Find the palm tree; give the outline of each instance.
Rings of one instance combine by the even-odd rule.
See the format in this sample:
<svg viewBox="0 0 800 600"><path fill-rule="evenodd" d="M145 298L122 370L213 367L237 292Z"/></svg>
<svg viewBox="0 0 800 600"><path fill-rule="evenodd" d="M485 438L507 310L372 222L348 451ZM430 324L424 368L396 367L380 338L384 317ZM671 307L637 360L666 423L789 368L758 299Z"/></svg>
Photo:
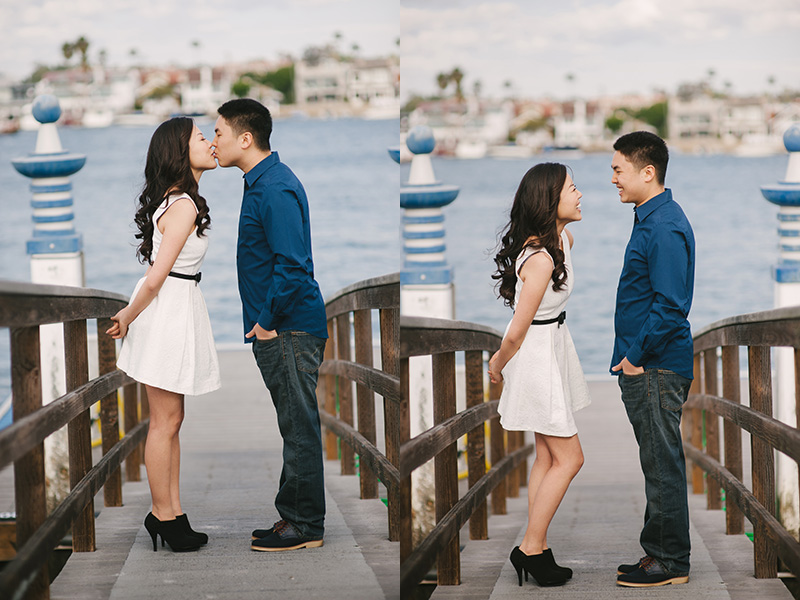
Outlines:
<svg viewBox="0 0 800 600"><path fill-rule="evenodd" d="M62 46L62 53L65 58L65 61L67 64L74 54L75 48L73 44L66 41Z"/></svg>
<svg viewBox="0 0 800 600"><path fill-rule="evenodd" d="M85 71L88 67L88 60L87 58L88 54L89 42L84 36L80 36L74 45L75 49L81 53L81 66Z"/></svg>
<svg viewBox="0 0 800 600"><path fill-rule="evenodd" d="M441 91L441 94L444 95L445 90L449 85L451 80L449 75L444 73L438 73L437 76L437 84Z"/></svg>
<svg viewBox="0 0 800 600"><path fill-rule="evenodd" d="M456 87L456 97L459 101L463 99L463 93L461 85L464 75L460 68L455 67L450 74L450 78L454 83Z"/></svg>

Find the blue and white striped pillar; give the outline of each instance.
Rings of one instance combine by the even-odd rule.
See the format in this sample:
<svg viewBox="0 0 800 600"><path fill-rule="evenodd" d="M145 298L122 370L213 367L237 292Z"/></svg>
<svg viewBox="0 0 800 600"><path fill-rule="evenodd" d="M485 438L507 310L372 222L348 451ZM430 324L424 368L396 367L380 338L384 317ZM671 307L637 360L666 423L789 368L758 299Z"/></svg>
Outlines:
<svg viewBox="0 0 800 600"><path fill-rule="evenodd" d="M62 113L56 96L40 95L35 100L33 106L33 116L41 123L34 152L26 157L11 160L14 168L24 176L31 178L31 184L34 231L32 237L27 243L27 252L31 259L31 275L33 283L79 286L84 286L82 236L74 229L72 186L69 176L80 170L85 164L86 156L63 151L55 123Z"/></svg>
<svg viewBox="0 0 800 600"><path fill-rule="evenodd" d="M458 196L459 188L453 185L443 185L435 179L430 156L436 144L431 128L425 126L417 126L410 131L405 143L413 155L408 182L400 188L400 206L404 210L402 218L404 262L400 277L401 287L401 313L410 316L421 316L453 319L455 315L452 268L447 264L443 207L451 203Z"/></svg>
<svg viewBox="0 0 800 600"><path fill-rule="evenodd" d="M26 157L11 160L14 168L24 176L31 178L33 234L26 246L31 265L31 279L32 283L84 287L84 265L82 249L82 236L75 231L74 222L72 187L69 176L79 171L85 164L86 156L67 152L62 148L55 122L62 115L58 99L51 95L40 95L33 102L33 116L41 125L38 132L35 151ZM63 330L61 323L40 326L42 400L45 405L66 393L66 381ZM45 441L45 473L47 481L47 502L50 507L63 500L69 493L68 466L68 442L65 429L48 437Z"/></svg>
<svg viewBox="0 0 800 600"><path fill-rule="evenodd" d="M775 308L800 305L800 123L795 123L783 135L784 144L789 154L789 159L786 174L782 181L761 187L762 194L769 201L779 206L778 218L779 224L778 228L780 255L778 263L773 268L773 277L775 281ZM776 455L776 489L780 521L797 539L800 529L800 500L798 492L798 472L796 463L778 451ZM792 348L778 348L774 350L776 378L776 405L774 411L775 418L794 427L798 425L796 411L794 354Z"/></svg>

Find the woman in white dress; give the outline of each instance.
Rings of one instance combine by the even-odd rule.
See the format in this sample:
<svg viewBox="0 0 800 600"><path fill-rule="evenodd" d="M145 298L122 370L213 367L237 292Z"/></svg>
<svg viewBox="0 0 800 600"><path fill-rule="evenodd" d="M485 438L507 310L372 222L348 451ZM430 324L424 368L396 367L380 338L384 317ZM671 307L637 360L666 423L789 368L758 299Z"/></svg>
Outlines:
<svg viewBox="0 0 800 600"><path fill-rule="evenodd" d="M571 569L558 566L547 543L547 529L570 483L583 465L583 455L572 413L588 405L590 401L584 376L566 324L565 306L574 284L571 259L572 234L564 228L569 223L581 220L581 195L563 164L547 163L534 166L524 176L519 186L495 261L498 269L493 278L499 281L499 294L515 311L499 349L488 362L491 381L504 383L498 410L505 430L534 431L536 456L531 470L528 487L528 525L522 543L512 551L510 558L522 586L522 573L531 574L539 585L562 585L573 575Z"/></svg>
<svg viewBox="0 0 800 600"><path fill-rule="evenodd" d="M207 535L193 530L181 506L179 489L180 457L179 431L184 417L184 396L205 393L220 388L219 368L207 310L199 285L201 265L208 246L206 231L210 224L207 202L198 192L198 182L203 172L217 167L211 145L190 118L178 117L162 123L152 135L145 167L145 185L139 198L135 221L139 231L135 238L142 240L136 252L140 260L149 264L145 276L138 282L129 304L112 318L113 324L107 333L123 341L117 364L119 368L146 387L150 409L150 422L145 451L145 462L153 507L144 522L156 552L158 535L175 551L195 550L208 541Z"/></svg>

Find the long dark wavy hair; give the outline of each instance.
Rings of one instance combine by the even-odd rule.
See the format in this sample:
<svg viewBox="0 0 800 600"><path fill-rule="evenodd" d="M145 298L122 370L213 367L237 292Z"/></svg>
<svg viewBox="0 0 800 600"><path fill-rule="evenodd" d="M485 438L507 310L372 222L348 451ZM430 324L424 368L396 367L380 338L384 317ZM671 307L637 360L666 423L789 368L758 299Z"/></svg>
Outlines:
<svg viewBox="0 0 800 600"><path fill-rule="evenodd" d="M197 234L200 238L210 226L211 221L206 200L199 194L198 185L191 168L189 156L189 143L194 124L191 118L183 117L176 117L162 123L153 134L148 150L145 168L145 183L137 203L137 209L134 220L139 230L135 237L141 241L137 249L137 256L141 262L152 264L154 222L152 216L170 193L187 193L197 205L198 213L195 221Z"/></svg>
<svg viewBox="0 0 800 600"><path fill-rule="evenodd" d="M558 163L541 163L529 169L523 177L517 190L511 210L508 224L503 229L498 251L494 259L498 270L491 277L497 281L495 287L507 306L514 308L517 274L515 268L516 260L525 247L546 249L554 261L554 269L552 274L553 290L557 292L566 286L567 273L564 263L564 253L560 247L556 221L561 192L567 178L567 167Z"/></svg>

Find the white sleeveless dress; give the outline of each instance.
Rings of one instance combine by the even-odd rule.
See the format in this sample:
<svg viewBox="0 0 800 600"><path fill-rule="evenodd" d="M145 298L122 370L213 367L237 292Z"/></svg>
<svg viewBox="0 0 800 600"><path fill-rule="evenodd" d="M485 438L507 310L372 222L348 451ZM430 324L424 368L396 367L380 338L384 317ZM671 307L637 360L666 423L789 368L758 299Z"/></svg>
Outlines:
<svg viewBox="0 0 800 600"><path fill-rule="evenodd" d="M573 413L589 405L590 397L581 365L566 323L560 325L556 323L544 325L531 325L517 353L511 358L502 371L504 383L498 408L503 429L530 431L552 436L569 437L577 433ZM566 287L557 292L552 289L552 281L548 286L534 318L539 321L557 317L565 308L574 285L569 239L565 231L561 234L567 278ZM525 260L537 252L543 252L549 256L546 250L525 248L515 262L517 275ZM519 299L523 283L518 277L515 292L515 306Z"/></svg>
<svg viewBox="0 0 800 600"><path fill-rule="evenodd" d="M200 287L195 281L168 276L154 299L129 326L127 334L123 341L117 363L118 367L138 382L185 395L198 395L221 388L218 360L207 308ZM208 247L208 236L197 237L196 230L189 235L172 268L172 272L193 275L199 271ZM155 224L173 202L181 198L190 198L184 194L173 194L154 212L153 219ZM152 259L155 261L162 239L162 233L154 226ZM137 284L132 295L133 300L145 280L144 276Z"/></svg>

